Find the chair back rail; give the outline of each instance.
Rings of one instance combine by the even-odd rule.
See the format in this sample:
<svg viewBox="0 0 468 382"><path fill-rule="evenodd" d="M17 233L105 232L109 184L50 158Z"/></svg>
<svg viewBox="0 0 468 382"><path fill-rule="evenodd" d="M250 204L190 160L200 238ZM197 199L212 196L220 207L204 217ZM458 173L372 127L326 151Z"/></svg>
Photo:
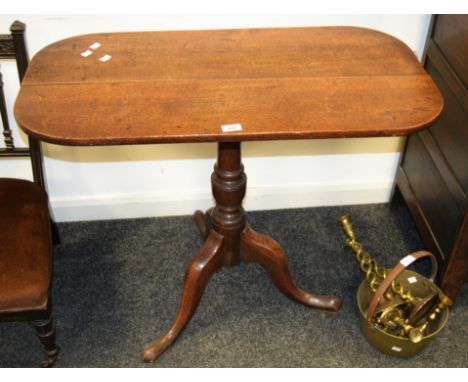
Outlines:
<svg viewBox="0 0 468 382"><path fill-rule="evenodd" d="M46 185L44 179L42 154L40 141L32 137L28 136L29 148L20 147L15 147L7 113L5 97L3 87L3 80L0 72L0 112L3 128L3 136L5 147L0 149L0 157L22 157L29 156L31 159L32 170L34 182L38 184L46 191ZM26 24L16 20L10 27L11 34L4 34L0 35L0 59L14 59L16 62L20 83L22 82L28 66L29 58L25 37Z"/></svg>

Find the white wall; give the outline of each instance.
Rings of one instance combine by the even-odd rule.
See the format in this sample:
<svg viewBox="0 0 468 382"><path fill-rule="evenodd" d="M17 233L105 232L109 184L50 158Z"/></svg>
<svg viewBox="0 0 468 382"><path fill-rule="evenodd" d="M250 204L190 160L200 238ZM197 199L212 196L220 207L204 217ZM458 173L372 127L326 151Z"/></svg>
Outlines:
<svg viewBox="0 0 468 382"><path fill-rule="evenodd" d="M216 154L216 144L187 144L76 148L44 144L45 164L50 196L56 219L65 221L190 214L197 208L208 208L211 204L210 177ZM402 144L402 138L361 139L309 140L298 141L248 142L243 144L243 160L248 178L248 186L245 207L250 210L387 202L391 193ZM7 33L11 22L17 19L27 23L27 40L31 57L43 47L55 41L74 35L98 32L181 29L207 29L333 25L350 25L374 28L398 37L421 56L429 21L429 15L328 15L190 16L155 16L11 15L0 15L0 33ZM13 62L2 62L10 120L15 127L12 108L19 86ZM22 160L1 160L0 165L0 176L31 177L28 163ZM24 134L15 131L17 145L24 145Z"/></svg>

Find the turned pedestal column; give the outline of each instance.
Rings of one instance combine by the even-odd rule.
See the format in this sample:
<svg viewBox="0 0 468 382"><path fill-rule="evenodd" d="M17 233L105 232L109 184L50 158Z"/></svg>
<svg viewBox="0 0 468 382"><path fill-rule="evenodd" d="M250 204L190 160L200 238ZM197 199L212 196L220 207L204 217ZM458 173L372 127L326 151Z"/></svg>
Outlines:
<svg viewBox="0 0 468 382"><path fill-rule="evenodd" d="M218 156L211 179L213 196L216 202L215 207L209 210L204 214L198 210L194 215L195 221L205 242L187 268L181 301L176 318L168 332L148 345L142 353L143 360L151 363L173 343L194 314L209 279L213 273L220 269L223 265L232 266L237 264L241 261L256 262L266 269L279 290L294 300L311 307L333 311L337 311L342 303L337 297L315 295L304 291L296 286L289 271L287 261L283 251L277 242L267 236L257 233L247 226L245 214L242 204L246 189L246 177L241 160L241 151L240 142L221 142L218 146Z"/></svg>

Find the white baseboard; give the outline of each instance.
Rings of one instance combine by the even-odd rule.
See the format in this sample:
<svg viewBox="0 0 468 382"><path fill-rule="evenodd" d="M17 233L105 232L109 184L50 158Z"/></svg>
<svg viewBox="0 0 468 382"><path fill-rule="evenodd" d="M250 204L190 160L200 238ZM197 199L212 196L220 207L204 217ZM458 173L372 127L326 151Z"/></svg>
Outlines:
<svg viewBox="0 0 468 382"><path fill-rule="evenodd" d="M59 222L118 219L186 215L190 215L197 209L205 210L213 205L210 188L205 190L194 190L184 193L146 193L115 195L116 194L75 198L51 198L51 202L55 219ZM338 183L274 186L248 187L244 204L245 210L267 210L324 206L361 204L384 203L389 200L393 184L393 178L387 181L359 183Z"/></svg>

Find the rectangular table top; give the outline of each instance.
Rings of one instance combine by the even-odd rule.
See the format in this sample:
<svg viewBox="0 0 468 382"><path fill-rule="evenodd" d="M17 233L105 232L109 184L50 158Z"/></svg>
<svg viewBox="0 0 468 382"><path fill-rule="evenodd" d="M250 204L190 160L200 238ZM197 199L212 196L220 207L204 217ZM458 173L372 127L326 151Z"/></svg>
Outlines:
<svg viewBox="0 0 468 382"><path fill-rule="evenodd" d="M18 123L27 133L47 142L69 145L99 145L188 142L264 140L407 135L431 124L443 110L443 100L438 90L408 47L396 38L373 30L351 27L296 28L147 32L91 34L66 39L45 47L33 57L16 101L14 112ZM242 129L237 131L223 131L222 125L240 124Z"/></svg>

